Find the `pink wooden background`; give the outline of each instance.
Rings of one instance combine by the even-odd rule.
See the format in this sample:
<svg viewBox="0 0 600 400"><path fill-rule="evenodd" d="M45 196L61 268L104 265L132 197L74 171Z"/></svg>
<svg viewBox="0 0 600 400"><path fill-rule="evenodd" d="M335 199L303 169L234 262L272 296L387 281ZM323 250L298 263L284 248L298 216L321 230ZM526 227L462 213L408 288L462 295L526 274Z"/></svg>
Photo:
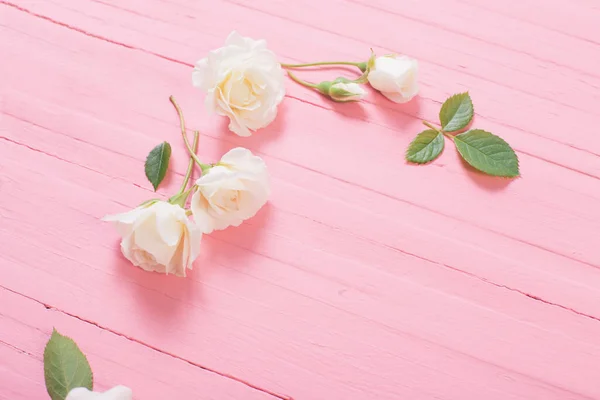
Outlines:
<svg viewBox="0 0 600 400"><path fill-rule="evenodd" d="M100 391L120 383L133 387L135 399L458 400L535 400L600 399L600 3L596 0L45 0L0 0L2 101L0 155L0 399L46 399L41 353L53 327L74 338L89 356ZM206 237L193 273L186 279L149 274L130 266L120 254L115 230L99 220L104 214L125 211L153 195L143 173L143 160L150 149L165 138L173 144L172 171L160 193L165 196L177 187L188 162L168 95L176 96L192 128L201 129L200 156L211 161L238 144L264 157L274 179L272 200L255 218L240 227ZM226 122L205 112L202 94L191 87L191 64L220 45L231 30L266 40L283 62L335 59L364 60L370 52L403 52L421 61L421 96L408 105L396 105L373 93L361 104L336 105L291 82L277 121L247 140L227 133ZM451 94L469 89L476 108L475 125L503 136L518 152L523 177L512 181L483 176L462 164L450 142L441 158L425 168L405 164L403 150L421 127L421 118L435 120L441 101Z"/></svg>

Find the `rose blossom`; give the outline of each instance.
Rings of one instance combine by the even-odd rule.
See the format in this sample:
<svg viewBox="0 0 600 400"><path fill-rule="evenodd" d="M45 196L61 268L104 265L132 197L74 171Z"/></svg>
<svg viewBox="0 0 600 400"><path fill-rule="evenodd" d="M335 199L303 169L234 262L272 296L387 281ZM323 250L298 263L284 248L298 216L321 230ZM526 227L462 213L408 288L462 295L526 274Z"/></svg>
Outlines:
<svg viewBox="0 0 600 400"><path fill-rule="evenodd" d="M265 204L270 193L268 173L264 161L259 157L252 154L249 150L242 148L235 148L224 155L220 161L205 174L197 180L195 184L197 188L193 195L191 202L191 207L196 223L205 229L205 234L231 226L238 226L245 220L255 215L261 207Z"/></svg>
<svg viewBox="0 0 600 400"><path fill-rule="evenodd" d="M376 58L374 66L369 72L368 79L371 86L379 91L390 100L399 103L404 103L410 101L413 97L417 95L419 89L417 81L418 71L418 61L409 57L400 55L387 55Z"/></svg>
<svg viewBox="0 0 600 400"><path fill-rule="evenodd" d="M132 392L128 387L122 386L117 386L103 393L89 391L87 388L76 388L71 390L68 394L65 400L132 400L133 397Z"/></svg>
<svg viewBox="0 0 600 400"><path fill-rule="evenodd" d="M147 205L143 205L125 213L105 216L103 220L115 222L117 229L122 236L121 249L124 256L135 265L147 271L152 271L180 276L186 276L186 270L192 268L192 263L198 255L202 234L202 230L188 218L184 209L179 206L162 201L157 201Z"/></svg>
<svg viewBox="0 0 600 400"><path fill-rule="evenodd" d="M329 89L329 95L334 101L343 102L357 101L361 100L365 96L367 92L358 84L353 82L337 82L333 83Z"/></svg>
<svg viewBox="0 0 600 400"><path fill-rule="evenodd" d="M274 53L268 49L265 41L243 37L234 31L228 36L224 47L211 51L207 57L200 60L196 63L192 76L193 85L207 92L206 105L209 111L229 117L230 121L229 129L240 136L250 136L252 131L265 127L273 121L277 114L277 108L283 99L285 94L283 70Z"/></svg>

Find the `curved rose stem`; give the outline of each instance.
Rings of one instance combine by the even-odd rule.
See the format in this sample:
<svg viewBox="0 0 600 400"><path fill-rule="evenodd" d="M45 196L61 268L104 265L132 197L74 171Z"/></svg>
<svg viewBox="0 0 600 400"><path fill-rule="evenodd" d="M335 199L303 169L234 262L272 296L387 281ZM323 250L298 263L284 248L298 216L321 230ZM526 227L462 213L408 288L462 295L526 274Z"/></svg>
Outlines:
<svg viewBox="0 0 600 400"><path fill-rule="evenodd" d="M191 176L195 162L194 158L190 157L185 177L178 194L180 194L184 192L187 186ZM197 149L199 138L199 131L194 131L194 140L192 145L192 149L195 153Z"/></svg>
<svg viewBox="0 0 600 400"><path fill-rule="evenodd" d="M187 137L184 118L182 111L178 104L173 96L170 96L170 100L173 105L178 113L180 120L180 124L182 136L186 147L189 153L191 158L199 165L203 172L207 169L209 169L211 165L203 164L197 156L194 149L193 150L191 146Z"/></svg>
<svg viewBox="0 0 600 400"><path fill-rule="evenodd" d="M287 71L287 72L291 79L300 84L307 87L312 88L318 89L318 85L305 81L299 78L294 74L290 71Z"/></svg>
<svg viewBox="0 0 600 400"><path fill-rule="evenodd" d="M359 68L363 63L343 61L327 61L323 62L319 62L299 64L289 64L281 63L282 68L298 68L318 66L339 65L346 65L355 66Z"/></svg>

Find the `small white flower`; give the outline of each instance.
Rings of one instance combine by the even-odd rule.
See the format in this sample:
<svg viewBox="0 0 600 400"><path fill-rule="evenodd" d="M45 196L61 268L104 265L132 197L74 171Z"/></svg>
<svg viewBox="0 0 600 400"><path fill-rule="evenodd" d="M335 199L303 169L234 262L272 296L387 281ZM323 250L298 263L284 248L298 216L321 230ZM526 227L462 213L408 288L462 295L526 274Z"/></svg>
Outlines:
<svg viewBox="0 0 600 400"><path fill-rule="evenodd" d="M86 388L76 388L71 390L68 394L65 400L132 400L133 397L132 390L127 387L123 386L117 386L103 393L94 392L90 391Z"/></svg>
<svg viewBox="0 0 600 400"><path fill-rule="evenodd" d="M157 201L148 205L141 206L125 213L105 216L103 220L115 222L118 232L122 236L121 249L124 256L135 265L147 271L152 271L186 277L186 269L192 269L192 264L199 253L202 230L188 218L184 209L179 206L162 201Z"/></svg>
<svg viewBox="0 0 600 400"><path fill-rule="evenodd" d="M245 220L254 216L266 202L270 193L269 180L267 168L263 160L244 148L235 148L224 155L219 163L196 181L197 188L193 195L191 202L191 207L196 223L203 228L205 233L223 229L229 226L238 226Z"/></svg>
<svg viewBox="0 0 600 400"><path fill-rule="evenodd" d="M343 102L358 101L363 99L367 92L359 84L352 82L344 83L346 82L338 82L333 84L332 84L329 90L329 95L334 101Z"/></svg>
<svg viewBox="0 0 600 400"><path fill-rule="evenodd" d="M230 121L229 129L240 136L250 136L252 131L265 127L273 121L277 114L277 108L283 99L285 94L283 70L274 53L268 49L265 41L243 37L234 31L228 36L224 47L211 51L207 57L200 60L196 63L192 76L193 85L207 92L206 105L209 111L229 117Z"/></svg>
<svg viewBox="0 0 600 400"><path fill-rule="evenodd" d="M370 71L368 75L368 79L373 88L378 90L389 99L397 103L404 103L410 101L413 97L417 95L419 89L417 81L418 73L418 63L416 60L406 56L390 55L387 55L376 58L374 67Z"/></svg>

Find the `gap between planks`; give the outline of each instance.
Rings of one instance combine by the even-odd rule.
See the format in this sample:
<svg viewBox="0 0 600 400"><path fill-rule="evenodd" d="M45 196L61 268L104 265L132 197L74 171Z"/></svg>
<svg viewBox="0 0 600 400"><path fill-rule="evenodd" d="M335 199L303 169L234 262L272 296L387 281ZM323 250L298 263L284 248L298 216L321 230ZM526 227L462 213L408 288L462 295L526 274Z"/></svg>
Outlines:
<svg viewBox="0 0 600 400"><path fill-rule="evenodd" d="M59 309L34 298L21 293L1 285L0 288L9 292L27 299L44 306L46 310L51 310L65 315L78 320L82 322L96 327L102 330L113 334L162 354L184 362L192 366L214 374L224 378L229 379L244 385L250 388L272 396L278 399L285 400L294 400L292 397L285 395L275 393L271 391L252 384L229 374L214 370L201 365L171 353L165 351L134 338L128 336L101 325L95 322ZM40 358L26 351L4 342L0 342L20 352L28 355L36 359Z"/></svg>
<svg viewBox="0 0 600 400"><path fill-rule="evenodd" d="M547 300L539 296L495 282L480 276L453 266L433 260L405 250L380 243L373 243L401 253L436 265L441 268L446 268L458 273L477 279L492 286L514 292L531 299L545 304L549 306L557 307L569 312L595 321L600 322L600 318L577 310L567 306ZM174 357L198 367L235 380L239 380L234 377L215 371L209 369L179 357L170 353L164 352L154 347L103 327L95 323L47 305L39 300L30 297L7 288L5 289L30 299L44 305L48 309L52 309L94 325L128 339L137 342L162 353ZM18 146L21 146L31 151L40 153L58 160L80 167L84 168L92 172L107 176L101 172L90 168L75 162L69 161L39 149L34 148L28 145L0 136L1 139ZM292 214L300 217L309 219L315 223L326 226L332 229L338 229L348 234L363 240L373 242L369 239L340 228L329 225L320 221L310 219L309 217L281 210L282 212ZM262 255L249 249L243 247L233 242L220 239L220 241L232 246L240 248L258 255ZM129 184L147 191L147 189L131 182L125 181ZM240 382L252 387L252 385L240 380ZM35 125L41 128L49 129L39 125ZM527 243L527 244L537 248L537 246ZM287 397L279 397L283 399L290 399ZM553 252L551 254L562 256ZM266 390L266 393L272 394ZM27 123L30 121L22 121ZM426 210L432 212L436 211ZM381 193L377 194L386 195Z"/></svg>
<svg viewBox="0 0 600 400"><path fill-rule="evenodd" d="M91 37L124 47L129 49L136 50L176 63L187 66L193 66L192 64L181 61L141 48L136 47L119 42L94 34L73 26L33 12L14 4L2 0L1 3L14 8L31 15L48 21ZM451 269L460 273L466 274L490 284L498 287L517 292L523 295L546 304L558 307L588 318L600 321L600 319L565 306L545 300L537 296L503 285L498 284L481 277L451 266L443 264L444 267ZM543 250L548 251L556 255L563 256L569 259L582 262L544 248L527 242L522 243L539 248ZM298 98L288 95L287 97L321 108L329 109L320 105ZM15 142L7 138L3 138L15 144L24 146L33 151L41 151L26 145L21 143ZM434 210L430 210L416 204L408 203L431 212L438 213ZM504 234L478 226L478 227L506 237ZM411 256L421 258L420 256L410 253L405 253ZM70 162L59 157L53 156L62 161ZM88 167L74 163L83 168L89 169ZM425 260L437 264L442 265L436 262L422 258ZM135 186L140 187L140 186L132 182L128 182ZM364 189L374 191L370 188L362 187ZM457 219L446 215L441 214L446 217ZM599 268L592 264L587 264L593 267ZM383 193L375 192L381 195L387 195ZM520 240L510 237L508 237L513 240ZM401 199L394 198L395 200L402 201ZM351 182L343 182L353 185ZM305 167L298 165L298 167L305 168ZM331 177L334 180L339 178ZM394 249L403 252L401 249ZM313 172L320 173L318 170ZM52 155L42 151L45 154ZM543 160L549 162L548 160Z"/></svg>
<svg viewBox="0 0 600 400"><path fill-rule="evenodd" d="M19 5L8 2L5 0L0 0L0 3L16 9L27 14L82 34L86 36L107 42L118 46L137 51L192 68L194 64L176 59L147 49L131 45L121 42L93 33L89 32L84 29L65 23L44 15L36 13ZM594 156L599 157L600 155L593 152L587 149L578 147L568 143L564 143L552 138L548 138L532 132L523 130L499 121L494 121L498 124L512 129L516 129L538 137L587 153ZM525 154L531 157L569 170L587 176L596 180L600 180L600 177L594 175L587 172L583 171L560 164L534 154L517 149L517 152ZM327 110L333 109L287 94L285 97ZM234 2L229 3L263 13L264 11ZM426 99L430 101L441 104L440 101L433 99ZM399 111L400 113L418 118L417 116ZM332 34L339 35L334 31L325 31ZM517 90L516 88L505 86L510 89ZM533 95L532 93L524 92L525 94ZM373 123L373 121L365 120L366 122ZM551 99L541 98L547 101ZM569 104L563 106L572 107ZM479 77L478 78L486 80L485 78ZM373 104L365 100L366 103ZM118 9L128 10L117 7ZM291 20L293 23L298 21ZM103 2L98 3L105 4ZM445 67L444 65L439 65Z"/></svg>
<svg viewBox="0 0 600 400"><path fill-rule="evenodd" d="M529 241L517 238L505 233L477 224L461 218L447 214L417 203L388 194L372 188L337 177L329 175L317 169L311 168L276 156L265 154L259 150L255 150L256 153L288 164L298 168L303 169L358 188L383 196L392 200L401 202L441 216L447 218L487 231L500 236L538 249L560 257L583 264L596 269L600 269L600 266L587 261L578 259L534 243ZM21 143L2 136L1 138L18 145L25 146L31 150L38 151L53 157L74 164L71 162ZM4 114L19 120L47 130L52 130L34 122L20 118L9 113L1 112ZM89 170L90 168L79 164L75 164ZM302 100L301 101L312 105L312 103ZM131 182L135 187L140 185ZM218 139L213 136L206 134L214 139ZM93 146L97 146L91 143L85 142ZM572 170L572 169L562 166L567 169Z"/></svg>

